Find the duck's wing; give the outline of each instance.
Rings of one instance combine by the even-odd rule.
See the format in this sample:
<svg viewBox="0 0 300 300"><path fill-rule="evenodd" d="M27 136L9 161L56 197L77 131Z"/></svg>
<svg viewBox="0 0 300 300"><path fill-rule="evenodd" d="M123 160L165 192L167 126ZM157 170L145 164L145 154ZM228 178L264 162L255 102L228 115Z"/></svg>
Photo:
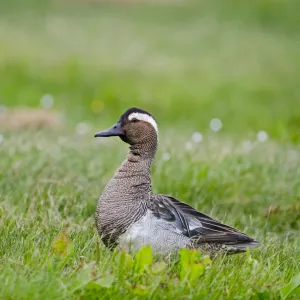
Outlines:
<svg viewBox="0 0 300 300"><path fill-rule="evenodd" d="M244 245L254 243L259 244L248 236L231 227L221 223L198 211L189 205L180 201L173 197L165 195L152 195L150 207L156 217L161 218L169 222L174 222L177 229L184 235L190 238L197 243L214 243L230 245L243 244Z"/></svg>

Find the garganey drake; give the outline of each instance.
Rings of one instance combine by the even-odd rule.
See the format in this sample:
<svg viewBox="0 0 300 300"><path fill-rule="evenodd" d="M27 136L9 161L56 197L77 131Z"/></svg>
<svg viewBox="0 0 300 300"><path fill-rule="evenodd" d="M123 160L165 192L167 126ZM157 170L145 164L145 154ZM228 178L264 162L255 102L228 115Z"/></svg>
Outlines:
<svg viewBox="0 0 300 300"><path fill-rule="evenodd" d="M126 159L106 186L98 202L95 216L97 229L105 245L111 248L117 246L133 252L146 245L150 245L155 253L171 253L177 251L181 248L196 248L210 254L224 250L228 253L235 253L242 252L251 247L259 246L260 244L245 234L229 226L223 224L200 212L187 204L167 195L152 193L150 171L157 150L158 138L158 127L154 118L150 113L138 108L130 108L122 115L117 123L109 129L96 133L94 137L106 137L117 136L130 145L130 151Z"/></svg>

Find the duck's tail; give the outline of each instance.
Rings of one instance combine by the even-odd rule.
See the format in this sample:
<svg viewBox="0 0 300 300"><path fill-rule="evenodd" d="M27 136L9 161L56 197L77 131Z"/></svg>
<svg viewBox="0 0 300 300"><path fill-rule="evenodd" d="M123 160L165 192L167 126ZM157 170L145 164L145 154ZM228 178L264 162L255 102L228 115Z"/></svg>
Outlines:
<svg viewBox="0 0 300 300"><path fill-rule="evenodd" d="M232 244L226 245L227 251L230 253L235 253L244 252L248 249L257 247L262 246L259 242L253 240L253 241L248 242L244 242Z"/></svg>
<svg viewBox="0 0 300 300"><path fill-rule="evenodd" d="M237 231L232 231L230 232L225 232L203 235L199 236L194 240L196 243L195 248L199 247L204 249L206 248L210 251L214 252L219 251L225 251L229 254L244 252L248 249L256 247L261 246L261 244L248 236L247 235Z"/></svg>

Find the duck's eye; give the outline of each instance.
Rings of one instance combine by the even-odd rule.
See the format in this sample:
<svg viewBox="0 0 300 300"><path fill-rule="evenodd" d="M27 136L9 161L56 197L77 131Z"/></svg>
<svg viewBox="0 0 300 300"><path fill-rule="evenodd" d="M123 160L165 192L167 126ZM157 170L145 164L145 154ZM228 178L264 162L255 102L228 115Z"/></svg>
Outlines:
<svg viewBox="0 0 300 300"><path fill-rule="evenodd" d="M138 119L134 118L130 121L135 123L139 121Z"/></svg>

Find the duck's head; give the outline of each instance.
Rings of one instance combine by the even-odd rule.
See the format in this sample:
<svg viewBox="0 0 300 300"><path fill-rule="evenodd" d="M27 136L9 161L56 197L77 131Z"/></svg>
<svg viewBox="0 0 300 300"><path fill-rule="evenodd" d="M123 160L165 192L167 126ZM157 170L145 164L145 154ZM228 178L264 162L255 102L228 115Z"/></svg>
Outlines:
<svg viewBox="0 0 300 300"><path fill-rule="evenodd" d="M131 145L145 143L154 139L156 140L158 136L158 127L156 122L154 118L151 114L144 110L139 108L133 108L129 109L122 115L117 123L109 129L96 133L93 137L105 137L118 136L125 142Z"/></svg>

